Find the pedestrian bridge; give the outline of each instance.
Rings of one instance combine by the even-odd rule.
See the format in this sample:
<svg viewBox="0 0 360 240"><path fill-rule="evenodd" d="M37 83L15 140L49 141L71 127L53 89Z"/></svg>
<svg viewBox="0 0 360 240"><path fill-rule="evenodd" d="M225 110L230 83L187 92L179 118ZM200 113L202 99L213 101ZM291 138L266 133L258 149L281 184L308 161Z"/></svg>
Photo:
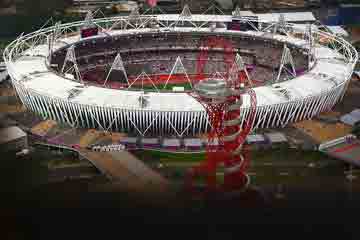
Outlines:
<svg viewBox="0 0 360 240"><path fill-rule="evenodd" d="M354 135L350 134L349 135L320 144L319 149L319 151L323 152L328 155L337 159L339 159L348 163L356 166L360 166L360 140L355 137Z"/></svg>

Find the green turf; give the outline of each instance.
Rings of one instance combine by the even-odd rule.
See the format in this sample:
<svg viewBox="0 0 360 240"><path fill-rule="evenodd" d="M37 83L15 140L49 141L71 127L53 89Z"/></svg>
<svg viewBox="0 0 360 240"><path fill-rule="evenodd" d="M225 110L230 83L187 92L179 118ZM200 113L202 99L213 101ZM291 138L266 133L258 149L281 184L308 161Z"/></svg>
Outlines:
<svg viewBox="0 0 360 240"><path fill-rule="evenodd" d="M0 38L0 50L4 50L6 46L12 42L12 41L16 39L14 38Z"/></svg>
<svg viewBox="0 0 360 240"><path fill-rule="evenodd" d="M329 179L333 184L337 184L343 181L344 176L343 171L343 163L330 158L321 152L313 151L303 151L294 149L290 149L284 146L283 148L256 151L252 151L250 157L250 164L249 171L252 185L272 185L283 184L295 186L313 186L315 179ZM169 173L170 178L179 181L183 181L184 175L191 167L198 166L205 158L205 153L188 154L180 153L170 153L151 151L138 151L137 154L142 160L157 160L163 164L163 171ZM223 183L224 168L218 167L216 175L218 184ZM199 176L195 179L196 184L204 183L203 177ZM315 163L315 167L310 167L308 163ZM325 182L320 183L325 185Z"/></svg>
<svg viewBox="0 0 360 240"><path fill-rule="evenodd" d="M324 154L324 153L317 151L302 151L300 150L283 147L283 148L265 150L257 151L252 151L251 154L251 159L252 161L261 162L265 161L282 162L289 162L289 159L294 162L302 162L306 163L313 162L317 162L325 160L329 160L329 157Z"/></svg>
<svg viewBox="0 0 360 240"><path fill-rule="evenodd" d="M173 87L184 87L184 90L191 90L192 88L190 84L191 83L184 83L182 84L167 84L166 88L164 88L165 84L156 84L157 89L160 90L168 90L172 91ZM151 90L156 91L155 87L152 85L144 85L143 88L145 90ZM142 86L140 85L133 85L132 88L135 89L142 89Z"/></svg>

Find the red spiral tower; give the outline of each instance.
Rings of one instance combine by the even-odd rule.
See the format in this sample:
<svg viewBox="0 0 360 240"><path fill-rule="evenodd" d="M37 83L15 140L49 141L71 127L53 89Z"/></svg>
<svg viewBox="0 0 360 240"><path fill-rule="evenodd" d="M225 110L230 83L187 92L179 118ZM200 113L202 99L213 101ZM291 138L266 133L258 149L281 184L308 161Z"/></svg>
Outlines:
<svg viewBox="0 0 360 240"><path fill-rule="evenodd" d="M244 145L245 140L251 129L254 121L256 109L256 97L255 93L249 86L246 81L246 74L242 71L233 72L235 63L234 50L230 41L219 38L210 38L204 42L210 46L200 48L201 50L198 57L197 68L198 74L205 77L194 86L194 90L191 94L205 109L208 115L209 121L212 127L208 135L208 144L206 150L206 159L198 166L191 168L188 173L186 185L191 192L196 193L195 189L194 180L195 176L204 176L206 184L205 193L231 192L243 189L248 184L249 180L246 174L250 159L249 152ZM214 50L219 51L223 51L224 56L225 70L224 77L205 76L204 71L208 58L209 51ZM246 115L242 115L240 109L243 103L243 95L247 93L250 97L250 106ZM217 185L216 171L219 166L224 166L224 181L222 185ZM218 144L213 144L216 139Z"/></svg>
<svg viewBox="0 0 360 240"><path fill-rule="evenodd" d="M209 51L221 51L223 57L222 61L225 66L224 73L229 73L234 60L235 54L233 47L233 45L231 41L222 37L211 36L206 38L201 41L199 47L200 51L197 58L196 67L197 74L199 77L199 79L203 79L210 74L205 74L205 67L207 63L208 65L209 59ZM212 69L212 73L216 73L216 69Z"/></svg>

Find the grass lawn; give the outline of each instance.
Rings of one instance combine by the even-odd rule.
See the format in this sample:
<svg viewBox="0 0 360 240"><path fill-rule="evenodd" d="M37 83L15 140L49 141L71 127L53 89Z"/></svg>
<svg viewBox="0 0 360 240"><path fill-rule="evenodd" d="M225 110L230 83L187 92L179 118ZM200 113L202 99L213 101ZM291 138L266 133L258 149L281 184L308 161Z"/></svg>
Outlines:
<svg viewBox="0 0 360 240"><path fill-rule="evenodd" d="M0 38L0 50L6 49L5 48L8 44L14 40L16 39L14 38Z"/></svg>
<svg viewBox="0 0 360 240"><path fill-rule="evenodd" d="M313 151L300 151L295 149L281 148L279 149L275 149L256 151L252 151L250 157L252 162L257 162L261 163L266 162L281 163L298 162L306 164L313 162L317 163L317 162L333 160L321 152ZM138 150L133 153L141 159L147 160L147 159L168 161L170 163L178 163L199 162L205 159L205 153L172 153L156 151L148 150Z"/></svg>
<svg viewBox="0 0 360 240"><path fill-rule="evenodd" d="M272 185L283 184L289 186L320 188L326 189L332 186L339 186L343 184L344 176L342 162L330 158L321 152L311 151L301 151L294 149L289 149L285 148L256 151L251 152L251 157L250 167L247 172L250 173L251 184L259 186L266 185ZM146 162L151 159L162 163L164 167L163 171L169 173L170 178L178 181L182 181L184 175L191 167L198 166L205 158L205 153L186 154L182 153L169 153L145 150L147 151L137 151L137 155ZM216 175L219 184L223 183L223 178L224 170L219 166ZM203 182L203 177L196 177L195 182L198 184ZM314 163L316 167L309 167L309 163ZM319 182L317 187L315 182Z"/></svg>
<svg viewBox="0 0 360 240"><path fill-rule="evenodd" d="M205 157L205 153L174 153L162 152L150 150L136 150L138 151L134 151L134 154L141 159L148 160L159 160L171 162L198 162L202 161Z"/></svg>
<svg viewBox="0 0 360 240"><path fill-rule="evenodd" d="M60 167L66 165L72 165L76 164L77 165L81 163L81 162L78 158L72 157L62 157L58 156L60 157L52 157L50 161L49 159L47 165L49 168L53 168Z"/></svg>
<svg viewBox="0 0 360 240"><path fill-rule="evenodd" d="M257 151L251 151L251 161L256 162L271 162L278 163L285 162L283 163L295 162L299 162L307 164L311 162L331 161L332 159L328 157L328 156L321 152L315 151L302 151L294 149L284 148L277 149L273 149Z"/></svg>
<svg viewBox="0 0 360 240"><path fill-rule="evenodd" d="M78 159L77 153L68 150L60 151L53 150L51 151L47 150L46 147L41 146L37 146L36 150L33 154L35 158L40 159L44 159L44 161L42 161L42 165L47 166L45 167L51 168L60 167L64 165L68 165L79 164L83 162Z"/></svg>

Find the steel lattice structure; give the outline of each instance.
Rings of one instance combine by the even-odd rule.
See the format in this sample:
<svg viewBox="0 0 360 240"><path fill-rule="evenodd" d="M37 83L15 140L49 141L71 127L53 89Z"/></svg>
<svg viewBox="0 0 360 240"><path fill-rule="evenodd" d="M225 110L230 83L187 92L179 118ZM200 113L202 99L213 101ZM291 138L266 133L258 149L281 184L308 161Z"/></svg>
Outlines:
<svg viewBox="0 0 360 240"><path fill-rule="evenodd" d="M225 69L224 73L229 73L232 62L233 64L234 58L234 50L231 42L221 37L211 36L212 37L205 38L201 44L200 48L200 52L198 57L197 60L197 64L196 66L197 70L197 74L201 75L204 74L204 67L207 62L208 64L208 61L209 49L220 48L222 48L224 52L223 57L223 61L225 64L226 69ZM216 73L216 70L213 72ZM228 76L223 76L226 77Z"/></svg>
<svg viewBox="0 0 360 240"><path fill-rule="evenodd" d="M226 23L232 21L233 15L195 15L187 12L186 16L180 14L138 15L95 19L91 22L99 29L99 35L81 39L79 31L88 21L82 21L63 24L56 24L19 37L4 50L3 55L12 82L22 102L27 108L45 118L67 123L73 126L106 130L132 132L141 135L151 134L158 135L176 135L180 137L208 132L210 125L206 112L203 106L186 93L155 91L146 94L147 105L140 103L144 92L127 89L110 89L86 84L53 71L52 66L52 59L56 53L75 45L75 50L84 44L101 43L129 36L156 36L192 34L206 37L215 36L238 37L296 48L313 55L311 67L303 73L289 80L254 88L253 90L257 97L257 105L254 120L250 127L250 131L258 128L283 127L288 123L310 118L323 111L331 109L344 95L359 56L353 46L343 39L327 32L311 29L310 36L306 29L281 21L281 27L299 32L303 37L290 35L284 36L273 32L271 27L277 23L259 22L262 28L249 31L236 31L223 28L212 29L208 26L214 22ZM245 93L240 111L240 126L242 129L251 112L251 94ZM191 48L187 46L170 46L169 49ZM268 31L266 35L262 31ZM311 39L311 45L307 39Z"/></svg>
<svg viewBox="0 0 360 240"><path fill-rule="evenodd" d="M213 48L219 45L226 46L224 61L226 65L224 77L218 74L205 79L199 82L195 86L195 90L191 95L201 103L206 110L212 128L207 136L208 143L206 154L206 159L200 165L190 169L186 181L186 186L192 194L196 194L196 187L194 184L195 177L202 175L206 177L206 194L211 194L218 193L222 191L231 192L241 190L249 184L250 178L247 176L246 171L250 161L249 152L243 149L243 145L246 137L250 132L255 116L257 104L255 92L251 89L252 83L249 78L245 67L239 55L234 56L234 49L231 43L222 38L208 39L206 48ZM240 127L241 114L240 109L243 103L242 94L249 93L251 97L251 104L250 113L245 120L245 124ZM222 163L225 169L224 178L224 182L221 187L217 185L217 179L216 177L217 169ZM198 58L198 71L202 74L207 59L201 51ZM218 141L217 145L213 145L214 140Z"/></svg>

